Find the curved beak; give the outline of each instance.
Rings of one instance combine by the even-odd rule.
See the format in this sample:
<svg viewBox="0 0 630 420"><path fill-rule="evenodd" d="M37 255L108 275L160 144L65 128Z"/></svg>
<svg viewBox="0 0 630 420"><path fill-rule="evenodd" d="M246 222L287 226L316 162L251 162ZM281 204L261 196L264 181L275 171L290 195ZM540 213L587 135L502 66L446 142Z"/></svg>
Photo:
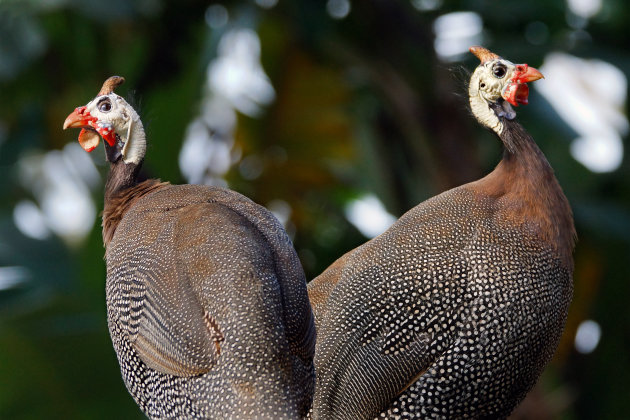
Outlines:
<svg viewBox="0 0 630 420"><path fill-rule="evenodd" d="M516 70L513 77L512 76L512 81L518 83L526 83L535 81L540 79L544 77L540 71L533 67L530 67L526 64L520 64L516 66Z"/></svg>
<svg viewBox="0 0 630 420"><path fill-rule="evenodd" d="M65 120L63 125L63 129L72 128L79 128L88 127L90 121L96 121L96 118L92 117L90 113L86 111L86 106L82 106L76 108Z"/></svg>
<svg viewBox="0 0 630 420"><path fill-rule="evenodd" d="M98 120L88 112L87 113L85 105L76 109L64 120L63 129L72 128L82 128L79 135L78 140L81 146L88 152L90 152L96 148L100 142L100 137L99 135L90 124L90 122L94 122Z"/></svg>

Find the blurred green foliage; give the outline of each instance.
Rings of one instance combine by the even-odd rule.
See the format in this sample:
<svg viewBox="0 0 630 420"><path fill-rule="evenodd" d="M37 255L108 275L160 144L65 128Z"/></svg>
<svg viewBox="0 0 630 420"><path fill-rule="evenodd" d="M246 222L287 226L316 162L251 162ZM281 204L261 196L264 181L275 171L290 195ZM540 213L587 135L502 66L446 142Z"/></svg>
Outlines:
<svg viewBox="0 0 630 420"><path fill-rule="evenodd" d="M0 231L0 267L22 267L28 274L23 282L0 292L0 419L140 418L141 414L124 388L107 331L104 292L105 269L99 219L85 241L71 245L54 235L42 240L27 238L14 226L14 206L23 199L38 200L23 178L23 157L62 148L77 135L60 130L66 115L92 98L108 75L121 74L128 80L119 93L132 94L138 99L150 142L145 168L146 174L176 183L184 182L176 160L189 122L198 114L206 87L206 68L216 56L220 36L232 27L252 28L260 36L262 64L277 95L256 119L239 114L234 142L242 157L257 156L263 167L258 177L244 176L237 161L225 177L230 187L265 205L279 199L291 205L289 228L309 279L314 277L338 257L366 240L346 219L343 209L353 198L373 192L396 217L437 192L483 176L497 163L500 149L493 137L479 127L466 109L466 74L476 66L474 57L448 64L436 58L432 25L436 17L454 11L474 11L483 18L485 45L507 58L538 66L549 51L564 51L578 56L606 60L630 75L630 32L627 27L630 3L620 0L604 1L602 10L578 29L564 1L382 0L352 1L348 17L332 20L323 1L281 1L269 9L250 1L223 1L229 18L223 26L211 29L205 18L210 3L203 1L0 0ZM569 156L569 142L575 135L541 97L532 91L530 107L519 109L519 116L548 157L574 209L579 238L576 254L575 295L563 343L539 385L513 417L581 419L624 417L627 397L630 393L630 312L629 308L630 190L627 158L619 169L609 174L593 174ZM602 328L602 341L592 354L579 354L572 347L577 326L584 319L595 319ZM538 38L526 35L533 21L547 30ZM99 150L93 154L103 178L108 170ZM102 196L94 191L95 207L102 208ZM433 9L420 11L411 5L433 5Z"/></svg>

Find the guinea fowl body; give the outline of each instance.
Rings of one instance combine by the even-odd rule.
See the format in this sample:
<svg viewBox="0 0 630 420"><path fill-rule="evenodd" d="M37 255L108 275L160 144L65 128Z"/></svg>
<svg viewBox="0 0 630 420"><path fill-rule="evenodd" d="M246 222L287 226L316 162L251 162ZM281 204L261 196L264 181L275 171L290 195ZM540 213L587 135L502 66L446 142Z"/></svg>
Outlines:
<svg viewBox="0 0 630 420"><path fill-rule="evenodd" d="M308 409L313 388L312 345L303 308L308 308L308 301L299 286L303 276L300 265L288 239L274 217L264 209L237 193L223 189L199 186L161 185L138 199L124 215L107 247L107 280L106 291L110 332L127 388L145 413L152 418L298 418ZM141 344L140 340L153 340L154 344ZM154 350L160 345L166 347L162 352Z"/></svg>
<svg viewBox="0 0 630 420"><path fill-rule="evenodd" d="M315 314L318 337L315 360L317 379L312 415L317 419L426 418L505 418L531 388L552 356L562 333L572 293L574 230L570 208L549 164L532 139L517 122L501 117L499 135L506 148L502 161L492 173L480 180L443 193L422 203L404 215L384 233L345 255L309 284L309 293Z"/></svg>
<svg viewBox="0 0 630 420"><path fill-rule="evenodd" d="M66 120L64 127L81 127L79 142L88 152L97 147L100 135L105 141L106 156L111 166L105 190L105 207L103 213L103 238L106 249L106 292L108 324L125 385L143 412L152 419L279 418L301 418L310 408L314 384L313 358L315 341L313 318L307 294L304 274L292 244L278 220L268 211L240 194L221 188L192 185L173 185L155 180L136 182L146 149L143 129L137 113L112 90L122 82L122 78L112 77L106 81L98 96L86 106L77 108Z"/></svg>

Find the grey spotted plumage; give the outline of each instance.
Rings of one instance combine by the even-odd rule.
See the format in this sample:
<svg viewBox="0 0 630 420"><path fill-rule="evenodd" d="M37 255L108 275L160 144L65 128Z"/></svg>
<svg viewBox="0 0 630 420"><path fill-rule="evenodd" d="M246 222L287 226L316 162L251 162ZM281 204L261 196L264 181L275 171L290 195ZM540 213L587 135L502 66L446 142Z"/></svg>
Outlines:
<svg viewBox="0 0 630 420"><path fill-rule="evenodd" d="M63 127L83 127L79 140L87 151L97 146L100 134L106 142L105 149L111 168L106 186L103 226L107 268L106 291L108 324L125 385L143 412L152 419L231 418L301 418L310 408L314 383L314 325L303 271L292 245L282 226L270 212L238 193L221 188L189 185L172 185L155 180L135 181L146 150L142 125L135 111L112 90L121 80L109 78L95 99L69 116Z"/></svg>
<svg viewBox="0 0 630 420"><path fill-rule="evenodd" d="M472 112L483 125L493 130L505 145L503 159L492 173L479 180L451 190L423 202L402 216L389 230L340 258L309 285L309 295L314 309L318 337L315 360L317 376L312 415L314 419L429 418L504 418L525 397L554 353L563 330L572 294L573 251L575 234L570 207L544 155L527 132L514 120L515 114L510 104L527 103L526 82L542 77L537 70L512 63L480 47L470 49L483 61L472 76L469 89Z"/></svg>

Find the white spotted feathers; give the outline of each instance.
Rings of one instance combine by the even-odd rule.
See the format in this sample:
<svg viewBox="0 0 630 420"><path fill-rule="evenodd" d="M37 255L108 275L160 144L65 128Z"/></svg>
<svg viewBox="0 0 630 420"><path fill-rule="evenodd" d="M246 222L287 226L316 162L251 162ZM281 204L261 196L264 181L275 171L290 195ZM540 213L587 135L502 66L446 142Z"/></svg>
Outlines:
<svg viewBox="0 0 630 420"><path fill-rule="evenodd" d="M115 75L106 81L96 98L69 115L63 126L81 128L79 142L86 151L92 151L103 137L110 170L105 189L105 207L103 213L103 235L107 268L106 291L108 326L125 385L143 412L151 419L234 418L300 418L310 409L314 383L314 324L303 271L291 242L277 219L267 210L235 192L219 188L188 185L171 185L154 179L138 183L137 178L146 150L145 134L139 116L128 103L112 91L125 80Z"/></svg>
<svg viewBox="0 0 630 420"><path fill-rule="evenodd" d="M510 104L527 103L526 82L542 77L538 71L525 65L515 65L480 47L470 49L483 61L471 77L470 96L471 108L480 123L492 129L506 147L503 159L493 172L481 180L447 191L422 203L405 214L384 233L343 256L308 285L316 316L317 340L315 357L316 385L312 413L313 419L434 418L505 418L527 394L554 353L563 330L572 293L573 251L575 235L570 207L545 158L532 139L516 121Z"/></svg>

